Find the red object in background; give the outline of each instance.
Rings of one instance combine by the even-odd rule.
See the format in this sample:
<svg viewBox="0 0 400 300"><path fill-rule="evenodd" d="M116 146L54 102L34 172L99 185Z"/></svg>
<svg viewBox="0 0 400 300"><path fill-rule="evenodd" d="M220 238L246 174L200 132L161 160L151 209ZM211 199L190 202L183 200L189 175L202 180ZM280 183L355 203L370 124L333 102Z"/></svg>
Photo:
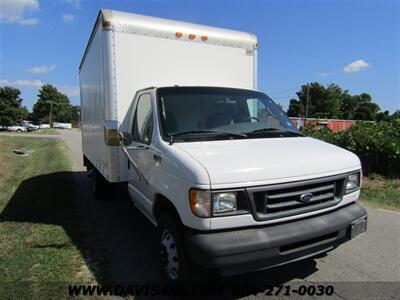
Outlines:
<svg viewBox="0 0 400 300"><path fill-rule="evenodd" d="M331 120L330 125L330 129L334 132L341 131L346 129L352 126L355 122L356 121L344 120Z"/></svg>
<svg viewBox="0 0 400 300"><path fill-rule="evenodd" d="M352 126L356 121L357 120L350 120L328 119L324 119L308 118L306 123L311 123L315 125L315 127L326 127L330 129L334 132L336 132L344 130ZM291 120L294 125L298 128L303 127L305 123L304 119L303 118L295 117L290 117Z"/></svg>

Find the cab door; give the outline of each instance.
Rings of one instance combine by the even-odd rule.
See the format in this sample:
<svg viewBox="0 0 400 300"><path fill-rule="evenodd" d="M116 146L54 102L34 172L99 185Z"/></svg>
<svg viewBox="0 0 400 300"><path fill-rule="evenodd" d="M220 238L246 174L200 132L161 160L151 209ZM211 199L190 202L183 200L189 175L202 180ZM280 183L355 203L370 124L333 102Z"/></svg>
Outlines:
<svg viewBox="0 0 400 300"><path fill-rule="evenodd" d="M151 216L153 199L152 198L152 189L149 183L152 178L155 166L154 151L151 145L153 132L154 121L154 109L152 104L151 95L149 92L144 92L138 96L134 112L131 132L133 139L132 144L126 148L129 155L136 165L134 165L128 161L128 189L131 197L135 203L146 215Z"/></svg>

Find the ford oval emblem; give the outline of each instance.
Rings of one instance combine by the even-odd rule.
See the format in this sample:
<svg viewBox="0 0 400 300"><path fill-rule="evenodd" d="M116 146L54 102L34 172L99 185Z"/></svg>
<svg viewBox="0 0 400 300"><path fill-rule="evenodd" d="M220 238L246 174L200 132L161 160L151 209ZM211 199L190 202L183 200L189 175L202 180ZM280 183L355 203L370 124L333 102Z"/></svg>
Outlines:
<svg viewBox="0 0 400 300"><path fill-rule="evenodd" d="M305 193L301 195L299 201L300 202L304 203L308 203L313 197L313 194L311 193Z"/></svg>

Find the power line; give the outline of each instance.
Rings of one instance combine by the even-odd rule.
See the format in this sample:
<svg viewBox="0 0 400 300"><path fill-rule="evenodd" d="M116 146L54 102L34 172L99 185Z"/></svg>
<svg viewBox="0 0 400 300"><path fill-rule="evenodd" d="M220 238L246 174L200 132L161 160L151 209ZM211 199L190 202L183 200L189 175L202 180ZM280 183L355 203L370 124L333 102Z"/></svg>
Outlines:
<svg viewBox="0 0 400 300"><path fill-rule="evenodd" d="M283 90L277 91L270 93L267 94L271 95L277 94L281 93L294 90L299 88L302 86L300 85L290 88L288 88Z"/></svg>
<svg viewBox="0 0 400 300"><path fill-rule="evenodd" d="M294 100L295 96L281 96L279 97L272 97L270 98L277 99L289 99L293 98Z"/></svg>

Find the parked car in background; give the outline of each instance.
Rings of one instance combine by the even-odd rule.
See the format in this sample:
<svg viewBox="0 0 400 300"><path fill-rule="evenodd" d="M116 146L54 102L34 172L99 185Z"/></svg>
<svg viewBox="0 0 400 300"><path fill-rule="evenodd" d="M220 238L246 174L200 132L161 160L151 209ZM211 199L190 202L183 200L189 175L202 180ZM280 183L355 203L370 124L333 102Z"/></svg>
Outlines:
<svg viewBox="0 0 400 300"><path fill-rule="evenodd" d="M46 129L50 128L50 125L48 124L39 124L39 129Z"/></svg>
<svg viewBox="0 0 400 300"><path fill-rule="evenodd" d="M33 123L28 123L26 126L27 131L34 131L39 129L39 126L37 125L31 124Z"/></svg>
<svg viewBox="0 0 400 300"><path fill-rule="evenodd" d="M62 123L54 122L53 124L53 128L62 129L72 129L72 124L70 123Z"/></svg>
<svg viewBox="0 0 400 300"><path fill-rule="evenodd" d="M24 126L20 124L16 124L18 125L9 126L7 127L7 131L18 132L26 132L27 130L28 129Z"/></svg>

